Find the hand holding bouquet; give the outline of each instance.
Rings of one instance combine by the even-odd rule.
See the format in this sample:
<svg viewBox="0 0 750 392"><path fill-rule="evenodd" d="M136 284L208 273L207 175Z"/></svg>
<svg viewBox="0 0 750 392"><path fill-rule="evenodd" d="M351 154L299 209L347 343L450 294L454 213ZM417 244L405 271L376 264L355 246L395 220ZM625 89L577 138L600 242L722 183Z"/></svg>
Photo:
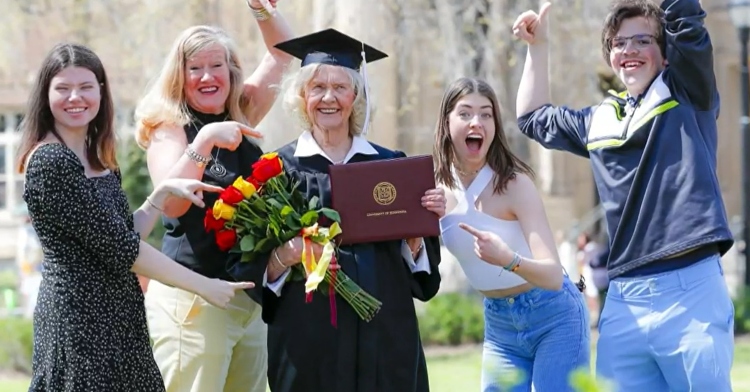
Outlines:
<svg viewBox="0 0 750 392"><path fill-rule="evenodd" d="M339 269L336 258L337 248L332 239L341 233L339 213L331 209L320 206L317 196L307 201L297 188L299 184L293 184L283 170L283 163L275 152L264 155L252 165L252 175L246 178L239 177L221 193L213 208L208 209L204 223L207 231L215 233L217 245L223 250L242 253L242 262L256 262L262 255L267 256L274 249L299 236L303 239L302 261L293 266L287 280L305 280L306 297L308 302L312 299L312 293L321 283L328 286L332 316L332 324L336 325L335 294L341 295L364 321L370 321L380 308L381 303L363 290ZM311 248L314 242L324 247L320 259L316 260ZM333 222L330 227L321 227L317 223L322 216Z"/></svg>

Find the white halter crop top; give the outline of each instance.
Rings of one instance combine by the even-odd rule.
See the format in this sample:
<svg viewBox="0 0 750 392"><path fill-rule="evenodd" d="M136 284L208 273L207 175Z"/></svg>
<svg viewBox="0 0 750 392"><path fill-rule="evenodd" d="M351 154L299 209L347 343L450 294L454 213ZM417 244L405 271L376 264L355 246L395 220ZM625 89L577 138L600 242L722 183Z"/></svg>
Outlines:
<svg viewBox="0 0 750 392"><path fill-rule="evenodd" d="M494 176L491 168L486 164L466 190L457 179L457 188L453 190L457 198L457 204L455 208L440 219L440 225L443 242L446 248L458 261L473 288L482 291L510 288L526 283L524 279L516 274L506 270L501 267L490 264L478 258L474 251L474 237L457 225L464 222L480 230L492 232L502 238L509 247L523 257L531 257L531 252L519 222L498 219L477 210L475 203L481 193L492 180Z"/></svg>

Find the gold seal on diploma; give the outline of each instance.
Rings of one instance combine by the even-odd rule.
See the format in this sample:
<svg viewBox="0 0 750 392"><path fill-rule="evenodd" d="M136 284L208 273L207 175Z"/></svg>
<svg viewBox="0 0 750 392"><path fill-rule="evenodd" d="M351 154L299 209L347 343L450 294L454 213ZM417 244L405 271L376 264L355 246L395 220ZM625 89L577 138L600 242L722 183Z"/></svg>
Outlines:
<svg viewBox="0 0 750 392"><path fill-rule="evenodd" d="M388 182L380 182L374 187L373 192L373 197L376 202L381 205L388 205L394 202L396 198L397 194L396 189L394 185Z"/></svg>

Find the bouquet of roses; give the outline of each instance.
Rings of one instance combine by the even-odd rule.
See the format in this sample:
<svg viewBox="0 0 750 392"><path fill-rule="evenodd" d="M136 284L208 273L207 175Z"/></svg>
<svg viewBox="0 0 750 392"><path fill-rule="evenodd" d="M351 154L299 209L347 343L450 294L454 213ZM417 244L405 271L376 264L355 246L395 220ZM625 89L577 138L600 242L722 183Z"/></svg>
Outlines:
<svg viewBox="0 0 750 392"><path fill-rule="evenodd" d="M215 232L216 241L221 250L242 253L242 262L253 262L262 254L267 255L275 248L298 236L303 238L302 262L294 266L286 280L305 280L306 301L311 301L313 292L322 284L327 286L330 299L332 324L336 326L335 294L341 295L364 321L370 321L380 308L381 303L366 292L340 270L336 260L337 248L332 239L341 233L339 214L334 210L318 206L320 200L315 196L308 202L297 188L299 184L291 182L283 170L283 163L275 152L264 155L252 165L252 175L246 178L239 177L222 192L212 208L208 209L204 222L207 232ZM323 252L319 260L315 260L311 247L312 242L323 245ZM323 216L331 221L330 227L319 227L318 222Z"/></svg>

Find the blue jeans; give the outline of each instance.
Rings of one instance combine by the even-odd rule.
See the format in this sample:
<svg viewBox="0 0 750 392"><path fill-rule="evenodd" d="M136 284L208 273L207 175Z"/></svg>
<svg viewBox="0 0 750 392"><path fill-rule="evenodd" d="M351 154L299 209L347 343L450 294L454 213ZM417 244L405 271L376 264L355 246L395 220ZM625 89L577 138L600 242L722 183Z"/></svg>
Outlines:
<svg viewBox="0 0 750 392"><path fill-rule="evenodd" d="M482 390L486 392L515 391L561 392L572 391L569 382L570 373L580 368L589 373L590 351L590 336L589 317L582 294L565 275L562 290L553 291L536 288L511 298L485 298L485 336L483 351Z"/></svg>
<svg viewBox="0 0 750 392"><path fill-rule="evenodd" d="M619 391L699 391L724 392L732 390L730 376L734 347L734 307L728 292L720 259L718 255L681 269L644 277L617 278L610 282L607 298L600 320L596 370L599 376L611 379Z"/></svg>

